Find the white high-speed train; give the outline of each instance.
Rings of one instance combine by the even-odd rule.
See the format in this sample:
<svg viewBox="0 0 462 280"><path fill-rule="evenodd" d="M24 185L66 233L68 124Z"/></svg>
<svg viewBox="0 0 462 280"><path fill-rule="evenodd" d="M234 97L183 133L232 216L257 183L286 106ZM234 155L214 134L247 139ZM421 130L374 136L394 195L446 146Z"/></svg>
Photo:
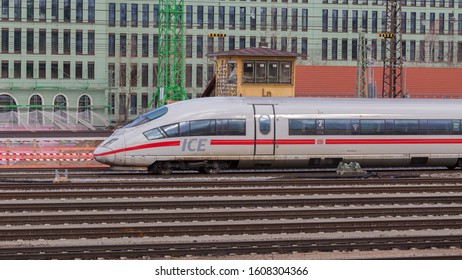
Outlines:
<svg viewBox="0 0 462 280"><path fill-rule="evenodd" d="M237 168L283 168L336 167L339 162L357 162L363 167L410 166L445 166L451 168L462 166L462 100L428 99L339 99L212 97L178 102L148 112L116 131L93 152L97 161L113 166L146 167L151 173L168 174L173 170L198 170L205 173L217 173L220 169Z"/></svg>

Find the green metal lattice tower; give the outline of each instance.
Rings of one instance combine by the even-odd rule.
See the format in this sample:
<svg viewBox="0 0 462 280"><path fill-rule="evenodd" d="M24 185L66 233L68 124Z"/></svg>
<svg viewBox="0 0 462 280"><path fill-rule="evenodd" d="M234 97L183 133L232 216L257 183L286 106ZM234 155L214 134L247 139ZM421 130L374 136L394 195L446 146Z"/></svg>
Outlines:
<svg viewBox="0 0 462 280"><path fill-rule="evenodd" d="M185 67L184 60L185 56L184 43L184 0L159 0L159 29L158 66L158 85L153 97L148 105L148 109L154 101L158 107L162 106L169 101L178 101L187 99L185 88Z"/></svg>

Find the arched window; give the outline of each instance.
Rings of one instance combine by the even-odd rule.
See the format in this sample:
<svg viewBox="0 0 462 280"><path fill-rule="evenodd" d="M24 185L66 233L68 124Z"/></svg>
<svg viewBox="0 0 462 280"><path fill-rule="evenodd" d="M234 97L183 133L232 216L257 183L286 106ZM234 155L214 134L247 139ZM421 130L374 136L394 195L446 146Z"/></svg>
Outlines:
<svg viewBox="0 0 462 280"><path fill-rule="evenodd" d="M6 94L0 94L0 124L8 124L10 125L14 124L18 124L18 110L16 106L17 105L15 101L10 95Z"/></svg>
<svg viewBox="0 0 462 280"><path fill-rule="evenodd" d="M83 95L79 98L78 109L78 119L81 120L91 123L91 100L89 96L87 95Z"/></svg>
<svg viewBox="0 0 462 280"><path fill-rule="evenodd" d="M29 104L29 124L32 125L43 125L43 109L42 107L43 103L42 99L39 95L35 94L31 96Z"/></svg>
<svg viewBox="0 0 462 280"><path fill-rule="evenodd" d="M64 95L60 94L55 97L54 102L54 106L53 113L54 111L53 118L53 123L63 123L67 124L68 122L67 101L66 97Z"/></svg>

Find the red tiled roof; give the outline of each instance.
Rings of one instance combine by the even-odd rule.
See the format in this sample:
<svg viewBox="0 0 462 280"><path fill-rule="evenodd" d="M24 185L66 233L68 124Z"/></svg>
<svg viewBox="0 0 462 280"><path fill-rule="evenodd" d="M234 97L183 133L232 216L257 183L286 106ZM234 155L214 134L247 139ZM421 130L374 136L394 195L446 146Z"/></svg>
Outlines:
<svg viewBox="0 0 462 280"><path fill-rule="evenodd" d="M356 67L352 66L296 66L296 74L295 95L299 97L305 96L320 97L354 97L356 82ZM408 67L403 70L404 74L404 84L405 92L412 98L462 98L462 68L438 68ZM374 67L374 83L377 89L377 95L381 97L382 87L382 79L383 67Z"/></svg>
<svg viewBox="0 0 462 280"><path fill-rule="evenodd" d="M215 53L208 54L208 56L216 57L229 56L262 56L266 57L270 56L287 57L295 57L300 56L296 53L288 52L284 51L267 48L261 48L257 47L255 48L251 48L239 49L231 50L223 52Z"/></svg>

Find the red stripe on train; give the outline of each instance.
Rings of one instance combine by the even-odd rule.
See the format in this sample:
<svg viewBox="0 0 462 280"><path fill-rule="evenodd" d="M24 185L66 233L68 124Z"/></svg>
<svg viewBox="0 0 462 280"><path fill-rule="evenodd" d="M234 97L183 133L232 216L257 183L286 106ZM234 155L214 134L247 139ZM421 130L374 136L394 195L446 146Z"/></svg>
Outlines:
<svg viewBox="0 0 462 280"><path fill-rule="evenodd" d="M161 147L178 146L180 146L180 141L178 140L176 141L170 141L164 142L152 143L135 146L130 147L106 152L98 154L94 154L94 156L102 156L119 153L129 151L145 149Z"/></svg>
<svg viewBox="0 0 462 280"><path fill-rule="evenodd" d="M462 144L462 139L326 139L324 143L333 145L336 144L362 144L366 145L370 144L374 145L381 144Z"/></svg>

